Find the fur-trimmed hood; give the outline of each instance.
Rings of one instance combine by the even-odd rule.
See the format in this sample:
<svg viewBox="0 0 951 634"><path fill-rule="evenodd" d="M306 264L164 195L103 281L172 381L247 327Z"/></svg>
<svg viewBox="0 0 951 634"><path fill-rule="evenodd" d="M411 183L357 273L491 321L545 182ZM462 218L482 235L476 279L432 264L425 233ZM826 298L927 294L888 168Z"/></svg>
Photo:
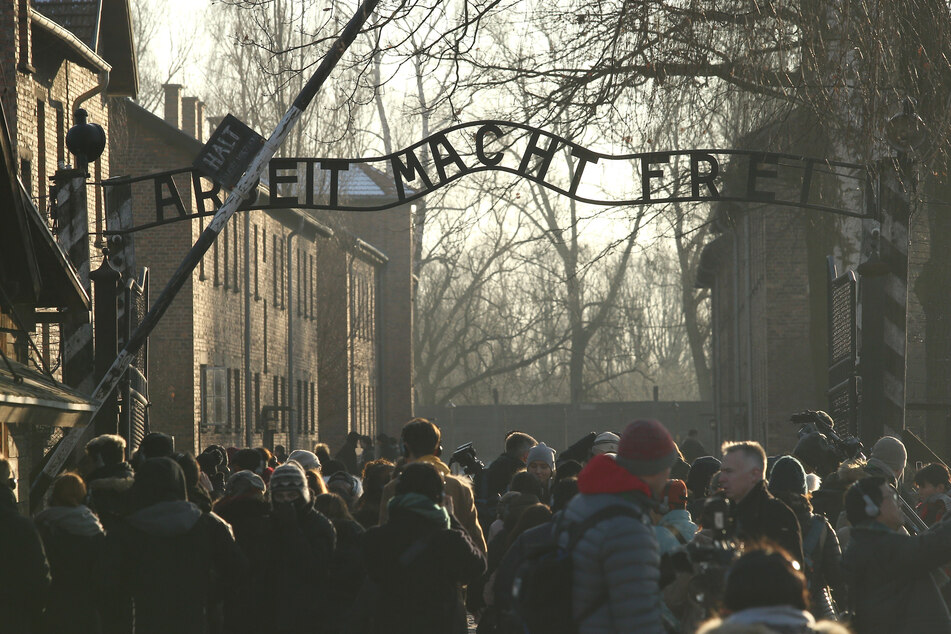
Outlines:
<svg viewBox="0 0 951 634"><path fill-rule="evenodd" d="M766 606L742 610L732 614L724 619L713 619L705 623L698 629L697 634L848 634L848 630L834 622L828 621L816 622L809 612L789 606Z"/></svg>
<svg viewBox="0 0 951 634"><path fill-rule="evenodd" d="M34 519L38 525L47 526L53 529L61 530L69 534L86 537L91 537L105 533L97 516L86 505L80 505L75 507L59 506L50 507L37 514Z"/></svg>
<svg viewBox="0 0 951 634"><path fill-rule="evenodd" d="M841 482L847 486L870 475L865 471L866 461L861 458L855 458L842 463L837 471L837 474Z"/></svg>

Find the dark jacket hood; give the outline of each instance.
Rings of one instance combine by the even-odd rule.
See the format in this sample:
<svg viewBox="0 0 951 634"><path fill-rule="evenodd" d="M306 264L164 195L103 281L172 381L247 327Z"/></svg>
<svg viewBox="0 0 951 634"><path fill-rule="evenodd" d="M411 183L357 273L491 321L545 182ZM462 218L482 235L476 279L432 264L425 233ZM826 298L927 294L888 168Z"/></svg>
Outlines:
<svg viewBox="0 0 951 634"><path fill-rule="evenodd" d="M149 458L140 466L135 475L135 480L132 489L136 503L141 507L149 507L160 502L183 501L187 499L185 476L180 466L171 458Z"/></svg>
<svg viewBox="0 0 951 634"><path fill-rule="evenodd" d="M127 521L132 526L150 535L164 537L181 535L190 531L202 516L202 512L195 504L182 500L160 502L146 507L129 516Z"/></svg>

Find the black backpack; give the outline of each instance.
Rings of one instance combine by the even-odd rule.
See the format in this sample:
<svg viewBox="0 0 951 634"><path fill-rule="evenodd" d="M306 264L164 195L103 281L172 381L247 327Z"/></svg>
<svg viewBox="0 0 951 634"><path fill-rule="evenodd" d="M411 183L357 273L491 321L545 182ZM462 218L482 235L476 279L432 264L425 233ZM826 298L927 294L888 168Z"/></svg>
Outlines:
<svg viewBox="0 0 951 634"><path fill-rule="evenodd" d="M625 516L642 520L645 513L628 505L613 505L599 510L581 522L566 527L569 536L566 548L558 545L561 533L560 520L545 542L534 547L527 553L517 570L513 584L513 602L516 614L528 634L569 634L577 632L577 625L572 612L572 551L578 542L589 529L601 522L619 516ZM605 595L586 608L577 621L583 621L608 600Z"/></svg>

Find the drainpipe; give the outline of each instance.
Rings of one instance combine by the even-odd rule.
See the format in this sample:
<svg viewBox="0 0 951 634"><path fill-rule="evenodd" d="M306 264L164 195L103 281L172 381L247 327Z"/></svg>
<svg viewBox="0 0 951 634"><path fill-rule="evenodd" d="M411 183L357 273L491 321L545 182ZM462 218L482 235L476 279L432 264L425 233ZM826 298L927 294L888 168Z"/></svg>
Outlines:
<svg viewBox="0 0 951 634"><path fill-rule="evenodd" d="M252 412L253 405L251 373L251 288L252 278L251 274L250 215L246 212L243 216L244 224L244 239L243 243L245 268L244 283L244 337L243 346L244 368L245 416L245 447L253 447L252 434L259 412ZM253 266L257 267L259 263L255 261Z"/></svg>
<svg viewBox="0 0 951 634"><path fill-rule="evenodd" d="M742 369L740 359L740 344L739 340L740 334L739 323L740 319L739 310L739 285L740 281L739 272L739 245L738 226L733 228L733 282L732 286L733 312L733 357L735 372L733 389L731 390L734 403L730 408L731 414L730 435L732 441L736 432L734 413L740 402L741 394L740 390Z"/></svg>
<svg viewBox="0 0 951 634"><path fill-rule="evenodd" d="M295 369L293 340L294 342L293 289L293 264L294 260L291 249L293 238L297 236L302 232L306 221L302 214L299 219L298 227L290 232L286 237L285 260L287 279L287 331L286 352L287 362L286 375L288 430L288 452L298 449L297 444L297 426L299 418L294 399L294 383L293 378Z"/></svg>
<svg viewBox="0 0 951 634"><path fill-rule="evenodd" d="M79 109L80 105L94 96L105 91L108 85L110 76L110 70L99 70L98 77L98 84L94 86L89 90L81 94L74 100L72 110L73 115Z"/></svg>
<svg viewBox="0 0 951 634"><path fill-rule="evenodd" d="M747 438L754 440L753 390L752 379L753 373L753 354L752 349L753 341L752 312L751 269L752 243L750 213L746 213L745 217L746 249L746 262L745 291L747 311L747 360L749 379L746 383L747 391ZM768 437L765 429L761 440L764 447L768 447Z"/></svg>

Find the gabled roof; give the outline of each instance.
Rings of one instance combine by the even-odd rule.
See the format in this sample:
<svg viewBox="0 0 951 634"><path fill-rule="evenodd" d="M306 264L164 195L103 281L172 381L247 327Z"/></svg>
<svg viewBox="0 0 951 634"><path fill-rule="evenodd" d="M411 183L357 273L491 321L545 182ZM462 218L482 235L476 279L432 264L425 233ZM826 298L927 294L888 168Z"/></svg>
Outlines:
<svg viewBox="0 0 951 634"><path fill-rule="evenodd" d="M62 27L77 38L81 44L107 62L111 67L110 81L107 93L112 96L136 96L138 87L137 64L133 36L130 0L34 0L34 10Z"/></svg>
<svg viewBox="0 0 951 634"><path fill-rule="evenodd" d="M76 271L46 225L45 220L32 202L16 173L15 157L5 115L0 103L0 225L5 228L0 234L0 283L11 302L29 304L35 307L57 308L71 306L88 310L90 302Z"/></svg>

